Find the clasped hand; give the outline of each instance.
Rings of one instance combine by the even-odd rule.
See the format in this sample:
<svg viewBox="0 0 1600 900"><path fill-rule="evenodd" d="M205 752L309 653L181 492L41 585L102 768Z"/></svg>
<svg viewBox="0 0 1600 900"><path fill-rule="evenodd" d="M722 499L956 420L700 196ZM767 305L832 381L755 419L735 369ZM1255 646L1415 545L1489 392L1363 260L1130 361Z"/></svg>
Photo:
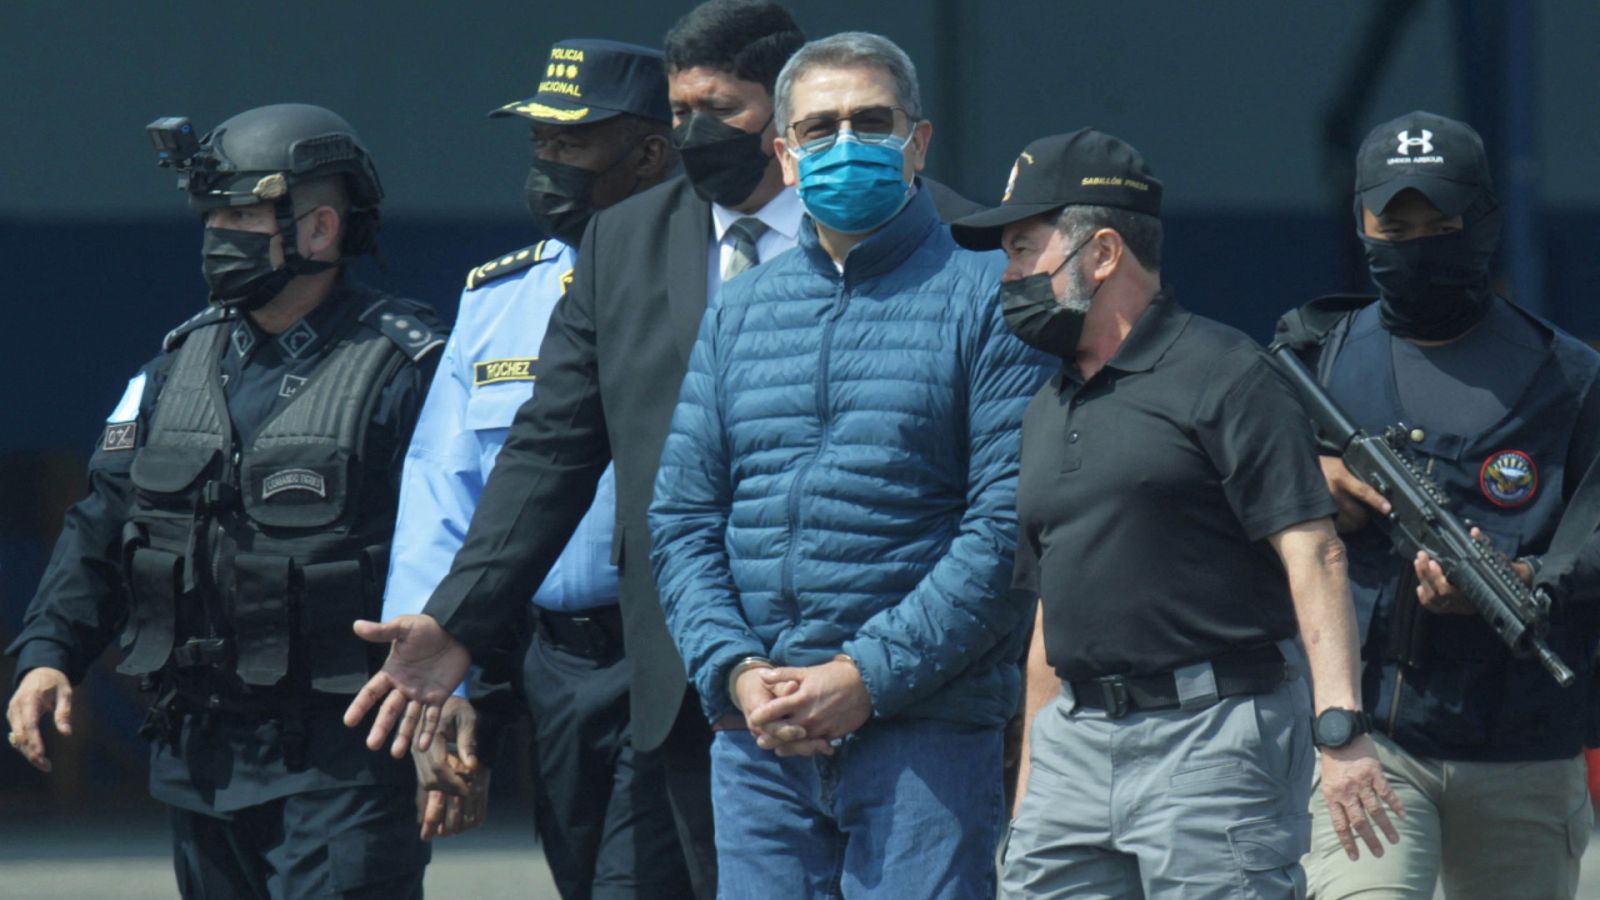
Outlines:
<svg viewBox="0 0 1600 900"><path fill-rule="evenodd" d="M837 659L817 666L754 668L743 672L735 684L735 693L751 733L756 737L758 746L784 756L832 755L835 741L857 730L871 718L872 702L856 665L847 659Z"/></svg>

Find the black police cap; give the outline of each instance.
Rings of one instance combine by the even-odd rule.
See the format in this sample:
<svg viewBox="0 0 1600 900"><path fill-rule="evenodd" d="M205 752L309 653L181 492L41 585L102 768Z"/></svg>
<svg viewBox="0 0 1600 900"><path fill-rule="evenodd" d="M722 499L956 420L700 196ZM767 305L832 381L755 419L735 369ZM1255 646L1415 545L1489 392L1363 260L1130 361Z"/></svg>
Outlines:
<svg viewBox="0 0 1600 900"><path fill-rule="evenodd" d="M1418 190L1439 210L1449 216L1462 215L1481 193L1492 190L1492 181L1484 145L1479 135L1468 124L1424 111L1413 111L1376 127L1363 142L1357 154L1356 193L1362 204L1376 215L1381 213L1399 192L1408 189Z"/></svg>
<svg viewBox="0 0 1600 900"><path fill-rule="evenodd" d="M516 115L546 124L573 125L599 122L625 113L670 124L671 113L668 101L664 59L662 52L638 45L602 39L571 39L554 44L534 96L507 104L490 112L490 117Z"/></svg>
<svg viewBox="0 0 1600 900"><path fill-rule="evenodd" d="M1163 186L1151 172L1139 152L1122 140L1094 129L1086 128L1069 133L1041 138L1030 143L1014 164L1000 205L951 222L952 235L961 246L982 250L999 248L1003 226L1057 210L1069 205L1092 205L1119 208L1159 217Z"/></svg>

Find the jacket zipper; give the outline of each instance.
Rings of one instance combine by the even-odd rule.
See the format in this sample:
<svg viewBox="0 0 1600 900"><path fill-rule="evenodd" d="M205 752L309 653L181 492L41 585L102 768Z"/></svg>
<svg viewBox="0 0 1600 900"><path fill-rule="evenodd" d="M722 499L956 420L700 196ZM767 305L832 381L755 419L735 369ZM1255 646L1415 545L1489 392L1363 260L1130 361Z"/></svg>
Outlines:
<svg viewBox="0 0 1600 900"><path fill-rule="evenodd" d="M816 450L800 469L790 487L788 499L788 544L783 565L781 594L787 606L791 621L798 622L800 617L799 603L794 584L794 571L797 553L801 495L805 480L816 462L828 448L831 438L831 413L829 401L829 375L832 338L838 321L844 312L848 296L845 281L841 278L840 286L835 296L834 303L825 320L822 333L815 393L817 411L822 433Z"/></svg>

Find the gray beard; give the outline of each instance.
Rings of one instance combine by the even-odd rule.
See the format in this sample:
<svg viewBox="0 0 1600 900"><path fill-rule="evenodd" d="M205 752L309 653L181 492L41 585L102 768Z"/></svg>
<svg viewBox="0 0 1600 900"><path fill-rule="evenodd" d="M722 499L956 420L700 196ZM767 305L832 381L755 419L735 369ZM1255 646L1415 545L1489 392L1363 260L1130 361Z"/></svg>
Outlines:
<svg viewBox="0 0 1600 900"><path fill-rule="evenodd" d="M1057 298L1058 305L1067 310L1085 315L1089 311L1093 294L1089 277L1081 268L1073 267L1069 272L1069 290L1066 296Z"/></svg>

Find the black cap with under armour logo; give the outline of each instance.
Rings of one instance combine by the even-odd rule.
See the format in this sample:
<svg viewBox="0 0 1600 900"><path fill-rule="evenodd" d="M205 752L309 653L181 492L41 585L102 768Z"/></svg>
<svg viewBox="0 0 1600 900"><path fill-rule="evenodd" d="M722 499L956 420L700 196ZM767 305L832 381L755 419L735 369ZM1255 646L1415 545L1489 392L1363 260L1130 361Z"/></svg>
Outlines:
<svg viewBox="0 0 1600 900"><path fill-rule="evenodd" d="M1408 189L1418 190L1439 210L1449 216L1462 215L1480 194L1493 186L1482 138L1468 124L1424 111L1413 111L1376 127L1366 138L1358 151L1355 191L1362 205L1376 215L1381 213L1399 192Z"/></svg>
<svg viewBox="0 0 1600 900"><path fill-rule="evenodd" d="M572 39L559 42L552 47L535 96L506 104L490 112L490 116L518 115L542 123L560 125L586 124L606 120L623 113L670 124L672 118L667 93L664 58L662 51L627 43L600 39Z"/></svg>
<svg viewBox="0 0 1600 900"><path fill-rule="evenodd" d="M1159 217L1163 185L1153 175L1138 151L1118 138L1088 127L1073 132L1036 139L1025 148L1012 168L1000 205L951 222L952 237L965 248L982 250L999 248L1003 226L1072 205L1108 206Z"/></svg>

